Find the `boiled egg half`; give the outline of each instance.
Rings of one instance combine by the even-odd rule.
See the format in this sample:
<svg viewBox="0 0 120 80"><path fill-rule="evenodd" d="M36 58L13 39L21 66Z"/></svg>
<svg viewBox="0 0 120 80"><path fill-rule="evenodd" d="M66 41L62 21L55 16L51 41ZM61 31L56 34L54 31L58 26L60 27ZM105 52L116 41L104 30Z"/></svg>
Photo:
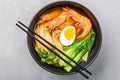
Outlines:
<svg viewBox="0 0 120 80"><path fill-rule="evenodd" d="M62 31L60 35L60 41L64 46L68 46L72 44L74 42L75 38L75 30L74 26L69 26L65 27Z"/></svg>

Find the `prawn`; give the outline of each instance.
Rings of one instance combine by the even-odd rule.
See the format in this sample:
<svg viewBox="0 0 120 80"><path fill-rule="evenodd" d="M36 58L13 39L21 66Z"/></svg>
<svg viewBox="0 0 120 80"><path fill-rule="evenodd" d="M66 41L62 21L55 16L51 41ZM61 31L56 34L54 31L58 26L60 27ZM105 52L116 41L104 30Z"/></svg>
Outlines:
<svg viewBox="0 0 120 80"><path fill-rule="evenodd" d="M63 23L65 22L67 15L68 14L64 11L62 11L62 13L58 16L52 20L48 23L48 27L50 31L54 30L55 28L59 26Z"/></svg>
<svg viewBox="0 0 120 80"><path fill-rule="evenodd" d="M47 22L53 19L59 15L62 11L62 9L56 9L47 14L42 16L38 23L39 24L45 22Z"/></svg>
<svg viewBox="0 0 120 80"><path fill-rule="evenodd" d="M62 9L65 11L66 11L73 20L80 24L81 25L77 25L81 27L82 27L83 31L83 32L76 37L76 39L81 39L85 37L90 31L92 27L92 24L90 20L86 17L82 15L74 10L70 8L67 7Z"/></svg>
<svg viewBox="0 0 120 80"><path fill-rule="evenodd" d="M65 27L70 26L74 26L75 22L75 20L74 22L72 18L68 16L67 18L66 16L66 21L58 27L55 29L60 29L62 31Z"/></svg>

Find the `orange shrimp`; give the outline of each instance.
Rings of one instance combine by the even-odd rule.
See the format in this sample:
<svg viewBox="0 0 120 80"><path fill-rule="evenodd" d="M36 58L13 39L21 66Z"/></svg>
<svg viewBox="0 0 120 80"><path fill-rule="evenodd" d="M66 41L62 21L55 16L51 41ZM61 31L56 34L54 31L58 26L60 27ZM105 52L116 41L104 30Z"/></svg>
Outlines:
<svg viewBox="0 0 120 80"><path fill-rule="evenodd" d="M60 9L56 9L50 12L49 13L42 16L40 22L39 20L38 24L45 22L47 22L53 19L59 15L62 11L61 7Z"/></svg>
<svg viewBox="0 0 120 80"><path fill-rule="evenodd" d="M52 20L48 23L48 27L50 31L55 29L55 28L59 26L63 23L65 22L67 15L68 14L64 11L62 11L62 13L57 17Z"/></svg>
<svg viewBox="0 0 120 80"><path fill-rule="evenodd" d="M90 20L86 17L82 15L74 10L70 8L66 7L67 8L63 8L65 12L66 11L69 15L70 16L71 16L73 20L80 24L81 27L82 25L83 31L83 32L76 37L76 39L80 39L85 37L90 31L92 27L92 24Z"/></svg>

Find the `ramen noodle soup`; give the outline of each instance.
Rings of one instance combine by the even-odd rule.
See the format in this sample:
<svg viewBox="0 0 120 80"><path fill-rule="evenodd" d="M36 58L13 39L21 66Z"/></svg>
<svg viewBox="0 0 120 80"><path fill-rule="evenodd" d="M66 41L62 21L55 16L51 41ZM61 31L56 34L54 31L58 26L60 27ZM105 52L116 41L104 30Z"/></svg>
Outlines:
<svg viewBox="0 0 120 80"><path fill-rule="evenodd" d="M57 8L45 14L40 17L40 20L38 20L37 25L35 29L35 32L46 40L52 44L57 48L62 51L76 62L86 62L89 57L89 52L91 49L95 39L95 33L93 29L92 28L92 24L90 20L90 19L83 15L79 12L69 7L60 7L62 8ZM61 67L68 72L70 72L72 69L72 67L67 64L62 60L58 57L54 55L55 54L51 52L39 43L36 40L35 43L35 49L38 54L40 57L42 62L47 64L52 65L57 67ZM43 43L46 45L67 61L74 66L76 66L73 62L60 53L58 52L52 47L46 43L37 36L34 36L38 39Z"/></svg>

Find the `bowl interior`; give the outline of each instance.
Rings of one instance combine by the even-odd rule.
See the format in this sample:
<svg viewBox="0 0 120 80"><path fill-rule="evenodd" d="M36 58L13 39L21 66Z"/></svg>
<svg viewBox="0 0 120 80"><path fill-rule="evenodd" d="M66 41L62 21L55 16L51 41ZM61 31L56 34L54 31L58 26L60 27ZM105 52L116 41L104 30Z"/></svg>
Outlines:
<svg viewBox="0 0 120 80"><path fill-rule="evenodd" d="M36 26L36 24L38 21L40 17L41 16L46 13L56 8L61 7L69 7L74 9L86 16L91 20L92 24L92 26L95 32L96 32L96 36L93 47L92 48L87 62L83 63L80 64L86 68L95 60L99 52L101 45L102 38L101 31L100 27L97 20L93 14L86 8L80 4L74 2L68 1L58 1L60 2L55 2L51 4L48 5L39 11L34 17L31 22L29 28L30 26L30 29L34 30ZM27 36L28 47L31 54L33 58L41 67L50 72L58 74L71 74L76 73L76 72L72 70L72 71L68 73L69 72L67 72L61 68L56 67L49 65L45 63L42 63L40 59L40 58L35 50L34 45L34 40L29 36Z"/></svg>

